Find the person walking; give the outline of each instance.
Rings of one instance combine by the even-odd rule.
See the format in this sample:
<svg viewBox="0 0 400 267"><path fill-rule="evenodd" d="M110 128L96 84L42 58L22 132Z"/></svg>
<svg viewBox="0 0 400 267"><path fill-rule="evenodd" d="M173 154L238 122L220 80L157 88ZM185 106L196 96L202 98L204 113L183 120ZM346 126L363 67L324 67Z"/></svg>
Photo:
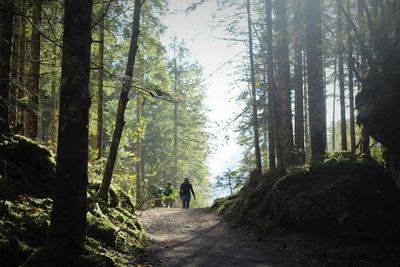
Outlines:
<svg viewBox="0 0 400 267"><path fill-rule="evenodd" d="M175 199L175 195L176 193L174 187L172 186L172 182L168 181L166 187L163 191L162 196L164 206L171 208Z"/></svg>
<svg viewBox="0 0 400 267"><path fill-rule="evenodd" d="M183 208L185 209L189 209L189 205L191 197L191 193L192 194L194 199L196 199L195 194L193 190L192 184L190 184L189 179L188 177L185 177L183 182L180 187L180 195L182 202Z"/></svg>

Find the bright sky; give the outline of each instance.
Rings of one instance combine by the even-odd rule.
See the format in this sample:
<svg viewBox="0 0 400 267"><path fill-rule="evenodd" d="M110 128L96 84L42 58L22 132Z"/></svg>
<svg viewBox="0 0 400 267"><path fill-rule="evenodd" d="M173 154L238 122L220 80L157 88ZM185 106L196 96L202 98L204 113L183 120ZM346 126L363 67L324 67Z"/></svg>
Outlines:
<svg viewBox="0 0 400 267"><path fill-rule="evenodd" d="M240 59L244 54L246 49L244 44L234 43L215 38L224 36L224 29L212 29L211 25L215 24L212 18L212 14L216 12L217 8L216 1L209 1L200 6L197 10L186 16L185 9L195 0L169 0L170 6L170 14L162 20L168 28L167 32L163 40L164 46L168 48L174 36L181 40L184 40L191 53L191 57L202 65L204 69L207 91L207 95L206 104L210 111L208 115L210 122L208 131L212 134L211 145L213 153L209 160L209 165L212 177L220 174L229 167L234 166L241 157L241 149L236 143L236 136L233 132L234 125L224 128L228 123L241 112L242 108L236 102L236 98L240 91L234 84L234 80L232 76L234 72L234 65L226 63L233 59ZM225 136L229 136L229 141L225 140Z"/></svg>

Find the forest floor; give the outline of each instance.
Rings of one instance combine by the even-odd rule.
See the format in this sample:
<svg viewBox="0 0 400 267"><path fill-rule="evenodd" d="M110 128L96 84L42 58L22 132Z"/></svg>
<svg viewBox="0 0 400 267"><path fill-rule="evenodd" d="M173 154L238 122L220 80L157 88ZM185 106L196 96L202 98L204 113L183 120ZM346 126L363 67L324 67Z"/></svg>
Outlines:
<svg viewBox="0 0 400 267"><path fill-rule="evenodd" d="M275 266L279 267L288 266L293 267L302 266L309 267L358 266L363 267L400 266L400 249L399 244L392 244L376 240L375 236L363 235L345 237L341 236L310 233L286 232L275 231L266 237L262 237L263 242L254 234L240 228L233 228L211 209L192 209L186 210L178 208L157 208L146 210L141 213L139 217L147 233L145 240L146 245L145 252L142 256L141 266L181 266L200 267L204 266L211 267L237 266L250 267Z"/></svg>
<svg viewBox="0 0 400 267"><path fill-rule="evenodd" d="M216 266L289 266L293 267L299 265L289 261L286 257L279 257L274 254L275 250L257 239L254 235L239 229L233 229L211 210L207 209L201 209L157 208L144 211L141 215L141 220L147 233L147 249L144 266L205 266L209 267ZM148 262L149 258L153 258L152 262Z"/></svg>

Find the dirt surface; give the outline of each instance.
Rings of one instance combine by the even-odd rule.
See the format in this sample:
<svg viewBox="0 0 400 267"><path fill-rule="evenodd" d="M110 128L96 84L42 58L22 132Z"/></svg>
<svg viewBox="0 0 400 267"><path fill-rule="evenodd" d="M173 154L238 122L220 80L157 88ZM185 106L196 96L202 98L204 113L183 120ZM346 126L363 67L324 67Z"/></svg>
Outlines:
<svg viewBox="0 0 400 267"><path fill-rule="evenodd" d="M154 261L143 265L148 266L250 266L289 266L293 267L298 265L294 263L290 263L288 259L284 258L280 258L275 255L272 249L265 244L257 240L255 236L239 229L232 229L216 215L208 209L192 209L186 210L178 208L158 208L144 211L141 215L141 220L147 232L147 253Z"/></svg>

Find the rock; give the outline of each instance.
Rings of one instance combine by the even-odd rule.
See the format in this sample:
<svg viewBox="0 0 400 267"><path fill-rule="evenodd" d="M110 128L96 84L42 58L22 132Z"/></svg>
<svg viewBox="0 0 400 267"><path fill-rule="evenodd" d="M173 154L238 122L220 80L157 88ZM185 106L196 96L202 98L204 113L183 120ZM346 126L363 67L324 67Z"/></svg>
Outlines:
<svg viewBox="0 0 400 267"><path fill-rule="evenodd" d="M48 149L27 138L20 136L14 136L10 137L6 137L0 140L0 154L2 158L6 163L5 170L0 171L0 173L6 171L6 178L5 185L8 196L23 195L25 194L30 196L42 198L49 198L52 196L53 186L55 178L55 162L54 157Z"/></svg>

